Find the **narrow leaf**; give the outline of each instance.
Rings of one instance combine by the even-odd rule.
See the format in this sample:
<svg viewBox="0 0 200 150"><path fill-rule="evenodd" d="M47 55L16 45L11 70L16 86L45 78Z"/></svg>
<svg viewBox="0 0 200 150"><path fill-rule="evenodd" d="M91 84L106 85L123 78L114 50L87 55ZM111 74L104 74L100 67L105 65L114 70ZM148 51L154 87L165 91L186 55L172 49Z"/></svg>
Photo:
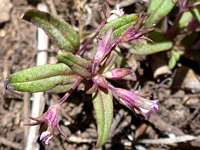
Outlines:
<svg viewBox="0 0 200 150"><path fill-rule="evenodd" d="M27 69L17 72L11 75L7 78L6 84L6 88L20 91L29 92L40 92L48 90L62 84L62 85L72 83L76 81L77 77L78 76L73 74L75 73L66 65L62 63L58 63L60 64L48 64Z"/></svg>
<svg viewBox="0 0 200 150"><path fill-rule="evenodd" d="M190 12L184 12L179 21L179 29L185 30L183 29L187 27L188 27L189 22L192 18L192 13Z"/></svg>
<svg viewBox="0 0 200 150"><path fill-rule="evenodd" d="M170 41L164 41L159 43L153 44L148 43L142 44L136 46L135 45L133 49L131 49L131 53L141 55L146 55L155 53L171 49L173 45L174 44Z"/></svg>
<svg viewBox="0 0 200 150"><path fill-rule="evenodd" d="M165 16L172 10L174 6L177 1L178 0L152 0L149 7L148 6L148 11L146 12L151 13L150 17L147 19L146 24L149 27L147 28L151 28L155 26L155 24L156 24Z"/></svg>
<svg viewBox="0 0 200 150"><path fill-rule="evenodd" d="M195 5L199 5L199 6L198 6L192 10L194 11L192 12L197 21L200 23L200 7L200 2L195 2Z"/></svg>
<svg viewBox="0 0 200 150"><path fill-rule="evenodd" d="M106 89L100 88L94 93L93 94L93 104L95 111L97 119L98 135L98 137L96 147L97 148L101 147L106 141L108 137L110 131L113 115L113 102L111 93Z"/></svg>
<svg viewBox="0 0 200 150"><path fill-rule="evenodd" d="M35 80L33 81L21 82L17 82L13 83L9 82L9 80L8 78L8 83L6 87L7 89L12 90L16 90L24 92L33 92L31 93L38 92L43 92L51 89L59 85L63 85L73 83L77 80L78 76L76 75L60 75L51 77L48 78Z"/></svg>
<svg viewBox="0 0 200 150"><path fill-rule="evenodd" d="M67 92L71 89L75 82L70 83L65 85L59 85L51 89L51 92L56 93L63 93Z"/></svg>
<svg viewBox="0 0 200 150"><path fill-rule="evenodd" d="M31 22L37 26L43 29L49 36L49 37L53 39L59 48L63 49L63 50L72 52L78 50L80 43L79 36L76 32L68 23L63 20L57 19L59 18L54 17L49 14L48 13L33 9L32 9L28 11L27 11L22 18L23 19L27 21Z"/></svg>
<svg viewBox="0 0 200 150"><path fill-rule="evenodd" d="M171 50L171 55L169 60L169 64L168 65L170 69L173 69L175 67L181 56L182 55L184 54L184 51L180 50Z"/></svg>
<svg viewBox="0 0 200 150"><path fill-rule="evenodd" d="M131 51L134 54L142 55L146 55L155 53L171 49L173 45L173 42L165 39L163 35L162 34L162 33L157 32L153 32L149 34L148 38L152 39L155 43L155 44L150 43L145 41L142 42L144 43L140 43L132 48Z"/></svg>
<svg viewBox="0 0 200 150"><path fill-rule="evenodd" d="M106 33L111 27L112 25L113 27L113 33L115 38L119 37L123 32L136 22L138 18L138 14L129 14L131 15L127 15L113 20L105 25L102 29L99 34L99 36L102 36L105 30Z"/></svg>
<svg viewBox="0 0 200 150"><path fill-rule="evenodd" d="M60 61L68 65L71 69L72 70L77 74L83 77L90 77L91 75L90 71L91 69L91 62L85 59L78 57L74 55L70 52L62 53L64 52L60 51L58 53L58 57Z"/></svg>
<svg viewBox="0 0 200 150"><path fill-rule="evenodd" d="M48 64L40 66L38 66L27 69L17 72L13 74L8 78L10 83L14 83L25 82L37 80L42 79L48 78L53 76L60 75L73 74L73 72L66 64L62 63L57 63L59 64Z"/></svg>

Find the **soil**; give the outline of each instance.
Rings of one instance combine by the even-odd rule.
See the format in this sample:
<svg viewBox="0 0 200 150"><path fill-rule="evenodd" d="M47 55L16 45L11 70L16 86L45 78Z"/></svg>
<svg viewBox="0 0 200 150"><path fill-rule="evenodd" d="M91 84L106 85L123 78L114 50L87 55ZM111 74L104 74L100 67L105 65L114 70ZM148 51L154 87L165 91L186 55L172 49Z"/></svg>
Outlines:
<svg viewBox="0 0 200 150"><path fill-rule="evenodd" d="M124 50L123 57L127 60L129 67L136 71L137 81L124 80L112 83L119 87L130 89L138 92L144 95L152 95L151 99L160 99L159 104L159 112L151 115L149 119L145 120L143 116L139 115L135 116L131 111L114 99L114 117L110 135L107 141L101 149L127 149L147 150L164 149L200 149L200 117L199 112L200 108L199 63L186 58L181 58L177 67L171 71L155 74L159 67L159 58L162 55L167 58L168 52L145 56L138 56L126 52L133 43L120 45L120 48ZM36 65L37 47L37 28L33 25L21 19L22 14L28 10L36 7L40 0L6 0L6 4L9 5L6 9L8 15L0 24L0 43L1 47L0 56L0 91L0 150L24 149L27 140L28 132L28 127L23 125L30 121L30 115L32 103L32 94L15 91L4 91L4 80L11 74L16 72ZM81 83L65 103L62 106L60 121L61 130L69 137L71 143L67 142L64 137L60 135L58 131L55 131L54 136L48 145L44 145L38 138L37 143L39 143L41 149L51 150L55 149L60 150L66 149L79 150L95 149L95 145L97 137L95 116L91 97L86 94ZM101 22L102 14L101 8L104 1L88 0L79 0L75 1L65 0L44 0L43 2L47 5L51 14L65 20L75 28L83 36L93 32ZM149 1L130 0L107 0L108 5L113 9L117 3L124 8L126 13L130 13L146 11ZM49 49L44 50L48 52L48 63L53 63L57 62L56 52L59 50L51 40ZM51 93L48 95L50 103L54 103L64 95ZM0 12L5 11L1 8ZM45 108L49 108L47 104Z"/></svg>

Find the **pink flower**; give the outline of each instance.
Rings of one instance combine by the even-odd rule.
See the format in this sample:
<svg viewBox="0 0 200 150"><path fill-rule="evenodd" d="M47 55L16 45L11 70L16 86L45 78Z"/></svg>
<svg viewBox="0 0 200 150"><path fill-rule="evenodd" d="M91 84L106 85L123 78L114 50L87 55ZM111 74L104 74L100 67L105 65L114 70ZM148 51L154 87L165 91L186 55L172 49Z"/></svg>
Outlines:
<svg viewBox="0 0 200 150"><path fill-rule="evenodd" d="M154 112L154 113L158 111L159 107L158 108L157 102L160 100L151 100L153 101L143 98L137 94L124 89L118 88L111 88L111 89L122 101L123 102L135 113L135 109L136 110L144 116L146 120L149 117L152 112Z"/></svg>
<svg viewBox="0 0 200 150"><path fill-rule="evenodd" d="M142 38L143 35L153 30L154 29L144 29L144 27L146 20L148 16L147 14L142 13L139 17L136 23L131 26L125 31L124 32L119 38L118 42L120 43L123 42L128 42L133 40ZM148 38L143 38L146 39Z"/></svg>
<svg viewBox="0 0 200 150"><path fill-rule="evenodd" d="M131 69L125 68L116 68L112 69L103 74L104 77L108 79L117 80L122 78L130 74L134 74L134 73Z"/></svg>
<svg viewBox="0 0 200 150"><path fill-rule="evenodd" d="M104 76L103 76L99 74L95 75L92 79L93 83L96 85L100 86L104 88L108 88L108 83Z"/></svg>
<svg viewBox="0 0 200 150"><path fill-rule="evenodd" d="M35 118L31 117L29 118L37 122L34 123L26 124L28 126L38 125L44 123L43 127L41 128L45 128L45 126L47 126L47 130L42 132L40 138L40 140L43 140L46 145L49 143L49 142L53 137L55 127L57 127L57 128L61 134L65 137L65 139L69 142L68 138L67 137L61 130L59 124L60 105L58 104L54 104L56 105L51 106L44 114L39 117Z"/></svg>
<svg viewBox="0 0 200 150"><path fill-rule="evenodd" d="M107 55L111 52L114 41L114 36L112 32L113 32L113 27L111 27L107 32L105 36L105 32L103 36L102 35L102 40L99 40L97 43L97 49L94 59L92 71L94 73L97 66L104 60Z"/></svg>

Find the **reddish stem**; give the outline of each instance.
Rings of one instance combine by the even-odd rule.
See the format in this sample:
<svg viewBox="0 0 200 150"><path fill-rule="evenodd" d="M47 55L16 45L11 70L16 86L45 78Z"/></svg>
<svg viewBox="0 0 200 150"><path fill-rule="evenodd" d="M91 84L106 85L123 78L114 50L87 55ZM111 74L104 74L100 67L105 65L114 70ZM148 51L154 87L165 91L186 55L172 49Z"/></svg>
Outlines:
<svg viewBox="0 0 200 150"><path fill-rule="evenodd" d="M83 78L84 77L79 76L77 80L70 90L60 99L57 103L60 105L67 99L77 86Z"/></svg>
<svg viewBox="0 0 200 150"><path fill-rule="evenodd" d="M85 84L86 82L87 89L90 89L91 87L87 79L84 78Z"/></svg>
<svg viewBox="0 0 200 150"><path fill-rule="evenodd" d="M166 36L168 39L172 40L176 34L176 30L178 26L179 21L183 13L183 12L181 9L177 15L176 19L172 27L167 31Z"/></svg>

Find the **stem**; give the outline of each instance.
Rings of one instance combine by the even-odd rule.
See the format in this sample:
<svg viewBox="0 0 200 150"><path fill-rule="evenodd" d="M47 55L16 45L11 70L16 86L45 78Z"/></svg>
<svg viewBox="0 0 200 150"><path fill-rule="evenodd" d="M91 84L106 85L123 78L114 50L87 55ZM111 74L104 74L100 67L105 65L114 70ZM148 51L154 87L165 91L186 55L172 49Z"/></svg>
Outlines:
<svg viewBox="0 0 200 150"><path fill-rule="evenodd" d="M83 78L84 77L79 76L77 80L70 90L60 99L57 103L60 105L67 99L77 86Z"/></svg>
<svg viewBox="0 0 200 150"><path fill-rule="evenodd" d="M174 38L177 27L180 19L183 13L183 12L184 11L180 10L173 25L168 31L166 34L166 37L171 40L172 39Z"/></svg>
<svg viewBox="0 0 200 150"><path fill-rule="evenodd" d="M84 77L85 84L86 82L87 89L90 89L91 87L87 79L85 78Z"/></svg>
<svg viewBox="0 0 200 150"><path fill-rule="evenodd" d="M200 5L200 4L193 6L188 6L189 4L189 0L180 0L178 4L179 6L179 11L175 21L172 27L167 31L165 35L166 35L166 37L170 40L172 40L176 34L177 33L175 33L178 26L179 21L184 12L189 11L190 11L195 8L199 5Z"/></svg>
<svg viewBox="0 0 200 150"><path fill-rule="evenodd" d="M76 55L79 55L87 46L92 40L93 42L94 37L95 39L96 37L99 33L100 31L104 26L106 22L105 18L101 23L100 26L97 30L94 36L92 37L87 41L86 42L76 53Z"/></svg>

